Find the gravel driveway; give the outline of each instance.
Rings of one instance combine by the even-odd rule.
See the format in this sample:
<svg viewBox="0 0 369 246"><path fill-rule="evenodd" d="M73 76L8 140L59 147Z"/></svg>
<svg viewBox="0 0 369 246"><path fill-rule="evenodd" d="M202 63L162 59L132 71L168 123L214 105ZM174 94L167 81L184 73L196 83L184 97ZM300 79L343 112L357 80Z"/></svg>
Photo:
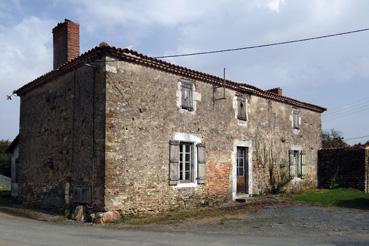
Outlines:
<svg viewBox="0 0 369 246"><path fill-rule="evenodd" d="M343 208L326 208L307 206L289 205L287 206L278 206L266 208L254 213L241 213L235 216L220 218L203 219L199 221L193 221L189 220L182 223L168 224L160 224L129 228L106 227L93 225L77 225L42 222L8 215L0 213L0 246L7 245L269 245L369 245L369 211Z"/></svg>

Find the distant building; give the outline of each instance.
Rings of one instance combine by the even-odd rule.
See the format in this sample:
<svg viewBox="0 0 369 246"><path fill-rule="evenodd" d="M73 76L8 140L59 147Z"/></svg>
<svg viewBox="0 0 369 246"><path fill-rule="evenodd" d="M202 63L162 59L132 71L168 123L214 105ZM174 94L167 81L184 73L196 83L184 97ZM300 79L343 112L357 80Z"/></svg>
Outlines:
<svg viewBox="0 0 369 246"><path fill-rule="evenodd" d="M19 159L19 135L17 135L17 136L12 142L6 151L6 152L10 154L11 158L11 196L13 197L17 197L18 195L18 179Z"/></svg>
<svg viewBox="0 0 369 246"><path fill-rule="evenodd" d="M115 48L104 43L79 56L79 24L66 20L53 28L54 42L54 70L38 78L15 91L21 101L20 115L19 156L21 163L19 177L19 198L24 203L48 208L61 209L79 204L85 204L93 210L119 210L125 213L155 212L182 207L193 207L203 203L221 203L271 191L285 185L286 189L303 189L317 186L317 152L321 145L321 115L325 108L283 96L281 88L263 90L245 83L238 83L176 65L126 49Z"/></svg>

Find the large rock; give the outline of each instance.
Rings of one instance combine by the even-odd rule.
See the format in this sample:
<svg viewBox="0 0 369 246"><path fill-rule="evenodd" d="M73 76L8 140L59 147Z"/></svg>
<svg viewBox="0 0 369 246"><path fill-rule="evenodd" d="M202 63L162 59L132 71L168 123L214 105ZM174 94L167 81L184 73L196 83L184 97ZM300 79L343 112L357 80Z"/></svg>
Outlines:
<svg viewBox="0 0 369 246"><path fill-rule="evenodd" d="M78 221L84 222L86 218L86 210L85 206L80 205L76 207L74 212L72 216L72 219Z"/></svg>
<svg viewBox="0 0 369 246"><path fill-rule="evenodd" d="M107 223L118 222L121 218L121 216L119 212L115 211L109 211L107 212L101 212L97 213L95 218L94 222L98 224L103 224Z"/></svg>

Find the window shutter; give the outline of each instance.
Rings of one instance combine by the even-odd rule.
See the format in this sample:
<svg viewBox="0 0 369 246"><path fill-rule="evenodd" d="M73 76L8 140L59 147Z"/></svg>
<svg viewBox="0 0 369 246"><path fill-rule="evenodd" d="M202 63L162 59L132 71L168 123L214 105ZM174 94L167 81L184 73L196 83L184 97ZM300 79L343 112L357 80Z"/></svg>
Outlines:
<svg viewBox="0 0 369 246"><path fill-rule="evenodd" d="M179 176L179 146L180 142L178 141L171 140L169 143L169 185L176 185L178 184Z"/></svg>
<svg viewBox="0 0 369 246"><path fill-rule="evenodd" d="M193 94L192 96L193 90L193 86L191 82L187 82L183 81L181 83L181 98L182 108L189 110L193 110Z"/></svg>
<svg viewBox="0 0 369 246"><path fill-rule="evenodd" d="M307 173L307 169L305 157L306 157L306 155L305 151L301 151L301 177L304 178Z"/></svg>
<svg viewBox="0 0 369 246"><path fill-rule="evenodd" d="M201 143L199 143L195 146L197 146L197 170L198 168L197 183L200 184L205 184L206 182L206 162L205 149L205 145Z"/></svg>
<svg viewBox="0 0 369 246"><path fill-rule="evenodd" d="M289 174L290 178L293 178L294 177L296 172L295 173L294 157L294 152L295 151L291 150L289 152Z"/></svg>
<svg viewBox="0 0 369 246"><path fill-rule="evenodd" d="M240 120L247 120L246 113L246 100L244 96L242 95L238 95L237 98L237 118Z"/></svg>
<svg viewBox="0 0 369 246"><path fill-rule="evenodd" d="M293 111L293 128L296 129L300 129L300 114L299 110L295 109Z"/></svg>

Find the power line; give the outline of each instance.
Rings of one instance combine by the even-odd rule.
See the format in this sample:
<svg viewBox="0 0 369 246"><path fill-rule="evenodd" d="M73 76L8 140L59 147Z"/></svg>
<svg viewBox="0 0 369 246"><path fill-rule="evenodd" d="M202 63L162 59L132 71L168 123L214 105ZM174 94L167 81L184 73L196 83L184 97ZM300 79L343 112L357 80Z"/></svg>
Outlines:
<svg viewBox="0 0 369 246"><path fill-rule="evenodd" d="M369 135L365 135L365 136L354 137L345 139L344 137L345 142L346 141L358 139L360 139L364 138L369 137Z"/></svg>
<svg viewBox="0 0 369 246"><path fill-rule="evenodd" d="M361 104L361 103L369 101L369 97L366 97L362 98L358 100L352 102L348 104L341 106L343 105L332 107L329 108L329 112L327 113L331 113L335 111L338 111L346 107L351 107L351 105L354 105Z"/></svg>
<svg viewBox="0 0 369 246"><path fill-rule="evenodd" d="M286 41L273 43L264 44L258 45L241 47L237 48L233 48L217 50L198 52L179 54L160 56L154 57L161 59L178 57L182 57L199 55L203 55L219 53L230 52L243 50L259 48L274 46L281 45L289 44L293 43L309 41L314 40L327 38L345 35L362 32L369 31L369 28L363 28L365 29L360 29L344 32L313 37L300 39Z"/></svg>
<svg viewBox="0 0 369 246"><path fill-rule="evenodd" d="M364 106L369 104L369 98L364 99L363 101L363 99L354 103L343 105L345 106L336 107L332 109L329 109L329 111L323 115L326 116L331 116L335 114L341 113L341 112L350 110L355 108Z"/></svg>
<svg viewBox="0 0 369 246"><path fill-rule="evenodd" d="M369 102L368 104L364 104L356 107L348 108L344 110L331 114L324 115L326 119L327 118L333 118L338 117L342 115L346 115L347 113L351 113L351 112L359 110L363 110L367 108L369 108Z"/></svg>
<svg viewBox="0 0 369 246"><path fill-rule="evenodd" d="M330 122L328 121L336 120L342 118L346 118L344 117L351 116L353 114L359 113L365 111L369 110L369 108L365 108L358 110L349 112L345 114L336 116L337 117L330 118L326 120L326 121Z"/></svg>

